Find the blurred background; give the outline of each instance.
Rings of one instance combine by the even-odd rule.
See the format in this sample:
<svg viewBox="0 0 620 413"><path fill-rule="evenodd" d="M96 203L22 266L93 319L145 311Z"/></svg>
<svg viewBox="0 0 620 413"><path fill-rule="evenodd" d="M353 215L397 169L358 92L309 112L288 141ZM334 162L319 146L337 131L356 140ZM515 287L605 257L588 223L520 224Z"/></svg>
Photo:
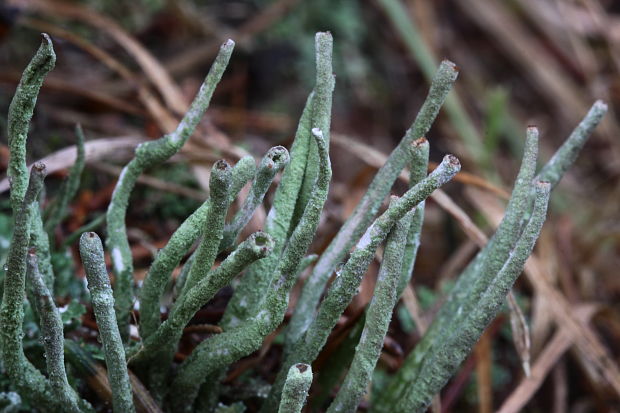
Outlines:
<svg viewBox="0 0 620 413"><path fill-rule="evenodd" d="M132 197L128 220L138 279L142 278L154 252L163 245L179 223L205 199L210 165L222 156L233 163L247 152L258 158L273 145L290 146L305 99L314 86L314 33L330 30L334 38L334 71L336 75L331 150L334 178L325 215L312 250L320 252L355 206L374 173L410 125L426 95L431 77L442 58L454 61L461 70L456 87L429 134L431 160L438 161L447 152L456 154L465 165L457 180L446 187L447 199L429 201L413 282L397 309L373 385L380 392L381 378L397 369L421 335L455 278L499 220L518 168L527 125L539 126L541 162L546 161L599 98L609 104L609 112L552 196L551 212L526 273L515 285L513 302L492 324L474 351L434 404L436 411L612 412L619 411L620 301L620 145L618 109L620 104L620 2L612 0L508 0L504 1L344 0L187 0L85 1L7 0L0 4L0 174L4 179L8 158L6 142L6 112L22 71L40 43L41 31L53 38L58 63L42 87L28 142L30 162L44 158L52 173L46 183L52 195L74 160L74 149L62 151L75 143L74 124L81 123L86 133L88 167L70 217L64 222L61 238L104 213L117 177L136 144L173 129L205 76L221 43L230 37L238 44L201 127L178 156L144 176ZM376 263L314 369L329 364L372 295ZM232 388L244 386L243 373L254 369L268 382L275 374L280 352L277 340L239 365L228 380ZM0 236L9 232L7 180L1 182ZM216 323L225 299L203 315ZM247 228L249 232L261 227L263 209ZM530 360L532 376L524 381L523 362ZM195 332L185 340L189 347L204 337ZM402 193L407 184L398 182L393 192ZM325 397L318 388L313 397Z"/></svg>

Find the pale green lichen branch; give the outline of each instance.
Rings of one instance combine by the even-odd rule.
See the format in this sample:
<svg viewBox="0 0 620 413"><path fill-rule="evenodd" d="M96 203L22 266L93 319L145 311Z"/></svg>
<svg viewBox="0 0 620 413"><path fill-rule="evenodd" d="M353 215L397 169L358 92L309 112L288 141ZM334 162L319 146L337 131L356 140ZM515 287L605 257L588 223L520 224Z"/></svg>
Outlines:
<svg viewBox="0 0 620 413"><path fill-rule="evenodd" d="M292 220L298 195L302 184L311 136L310 128L313 94L309 95L305 105L290 152L290 162L283 172L281 181L276 190L271 208L265 222L264 230L271 235L275 242L273 254L253 264L244 275L227 306L220 324L224 329L236 326L242 321L256 314L258 305L266 294L272 279L264 274L274 274L292 226Z"/></svg>
<svg viewBox="0 0 620 413"><path fill-rule="evenodd" d="M135 412L131 387L125 357L125 352L118 327L114 309L114 299L105 263L103 247L100 239L95 232L85 232L80 239L80 253L85 271L95 316L98 326L108 373L108 377L112 394L114 412Z"/></svg>
<svg viewBox="0 0 620 413"><path fill-rule="evenodd" d="M574 162L583 146L593 131L600 122L607 111L609 106L599 99L593 105L583 119L552 157L537 175L536 179L550 182L553 188Z"/></svg>
<svg viewBox="0 0 620 413"><path fill-rule="evenodd" d="M45 175L45 165L41 163L36 163L31 170L26 192L20 207L16 209L14 217L14 229L6 264L6 274L4 280L3 297L0 309L0 349L5 370L8 377L25 400L29 400L38 405L49 405L51 410L62 411L62 405L57 401L47 380L31 362L25 357L22 344L24 311L23 306L24 302L28 247L30 239L30 228L34 209L38 207L37 198L42 188Z"/></svg>
<svg viewBox="0 0 620 413"><path fill-rule="evenodd" d="M402 270L397 287L397 295L399 298L405 288L410 281L413 274L413 270L420 242L422 226L424 218L425 201L423 201L411 212L407 214L414 214L410 219L410 227L408 232L402 264ZM430 146L426 138L422 137L412 142L410 149L411 157L409 167L410 172L409 183L410 188L414 186L427 176L428 165Z"/></svg>
<svg viewBox="0 0 620 413"><path fill-rule="evenodd" d="M110 252L114 271L117 277L114 290L116 306L115 308L120 330L124 338L128 338L128 331L129 313L133 303L133 265L131 253L127 237L125 219L129 198L137 180L145 168L154 166L166 160L179 151L188 138L192 134L209 105L212 96L216 86L219 82L228 63L234 47L234 42L230 40L222 45L219 53L199 91L186 114L175 131L157 140L140 144L136 149L134 159L122 170L115 188L107 213L107 237L106 246Z"/></svg>
<svg viewBox="0 0 620 413"><path fill-rule="evenodd" d="M64 345L63 324L59 312L38 268L36 250L32 247L28 254L27 263L27 275L35 302L30 304L36 305L40 319L41 334L49 382L54 395L63 406L65 411L79 413L85 410L89 411L93 410L89 403L80 399L76 392L69 384L66 373L64 361Z"/></svg>
<svg viewBox="0 0 620 413"><path fill-rule="evenodd" d="M203 237L195 253L195 257L181 293L179 300L182 300L184 295L188 292L201 280L207 275L215 261L223 235L225 220L229 205L229 198L232 180L232 169L228 163L224 160L219 160L212 166L209 184L210 194L209 206L204 224Z"/></svg>
<svg viewBox="0 0 620 413"><path fill-rule="evenodd" d="M331 33L327 32L319 32L315 36L316 81L312 103L312 109L310 127L321 130L327 146L329 149L332 100L333 92L335 85L335 77L332 70L332 62L333 40ZM318 150L316 144L310 138L308 152L302 186L296 204L295 213L293 220L295 224L305 207L312 193L319 171L319 159Z"/></svg>
<svg viewBox="0 0 620 413"><path fill-rule="evenodd" d="M7 172L11 187L10 196L13 215L17 214L25 195L28 184L28 173L26 161L26 143L30 121L33 114L39 92L45 77L54 67L56 58L51 39L47 34L43 33L43 39L40 47L24 71L10 105L7 122L8 126L8 143L10 156Z"/></svg>
<svg viewBox="0 0 620 413"><path fill-rule="evenodd" d="M408 235L411 225L411 211L397 222L388 235L382 261L373 296L366 312L365 323L363 331L355 352L353 360L345 378L334 400L327 411L328 413L343 412L355 413L360 402L366 391L383 346L383 342L389 326L393 310L398 298L397 291L397 286L402 273L404 252Z"/></svg>

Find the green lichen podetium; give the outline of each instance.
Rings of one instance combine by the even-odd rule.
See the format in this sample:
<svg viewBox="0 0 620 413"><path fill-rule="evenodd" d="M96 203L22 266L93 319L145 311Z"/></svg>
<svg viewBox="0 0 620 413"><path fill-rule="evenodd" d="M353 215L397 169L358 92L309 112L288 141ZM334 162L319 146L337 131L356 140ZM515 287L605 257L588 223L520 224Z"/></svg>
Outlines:
<svg viewBox="0 0 620 413"><path fill-rule="evenodd" d="M284 386L282 399L277 413L301 413L303 407L306 401L309 389L312 383L312 372L310 364L297 363L290 368L288 372L286 382Z"/></svg>
<svg viewBox="0 0 620 413"><path fill-rule="evenodd" d="M194 243L202 234L205 226L205 222L210 206L210 200L207 200L183 222L170 238L166 246L159 251L150 267L140 292L140 322L139 329L140 335L143 340L147 339L160 326L160 299L175 267L177 266ZM235 198L243 186L254 176L256 168L254 158L250 156L246 156L237 162L232 171L232 181L229 196L229 204ZM191 267L193 260L188 260L183 268L182 275L177 279L176 292L180 293L187 275Z"/></svg>
<svg viewBox="0 0 620 413"><path fill-rule="evenodd" d="M179 151L183 145L192 134L208 107L214 91L221 78L231 56L234 45L233 40L228 40L222 46L207 76L194 100L175 131L157 140L140 144L136 149L134 158L122 171L113 193L111 201L107 211L107 235L106 246L110 253L116 278L114 293L116 305L115 309L120 330L124 339L128 339L129 315L133 302L133 265L131 253L127 237L125 219L129 198L138 178L147 167L151 167L163 162Z"/></svg>
<svg viewBox="0 0 620 413"><path fill-rule="evenodd" d="M30 246L35 248L38 259L38 266L44 281L47 287L50 291L53 291L55 277L51 261L50 240L47 233L44 228L44 224L41 216L40 203L37 203L37 207L33 211L33 215L31 221L31 225Z"/></svg>
<svg viewBox="0 0 620 413"><path fill-rule="evenodd" d="M345 378L335 398L327 411L328 413L345 412L355 413L372 377L373 372L383 346L383 342L389 326L393 310L398 298L397 287L402 273L404 253L406 242L411 225L412 212L417 213L417 206L397 222L388 235L378 276L373 296L366 312L365 325L352 362Z"/></svg>
<svg viewBox="0 0 620 413"><path fill-rule="evenodd" d="M412 141L426 135L429 130L458 75L458 70L452 62L443 60L433 80L427 97L411 127L397 146L390 155L387 161L378 171L365 194L351 215L340 229L318 261L308 279L305 283L295 311L289 325L286 340L286 346L290 347L298 340L310 324L315 313L316 308L330 275L371 222L400 172L409 158L408 148Z"/></svg>
<svg viewBox="0 0 620 413"><path fill-rule="evenodd" d="M290 291L295 283L300 259L308 249L316 231L327 195L331 178L331 166L326 145L320 130L314 128L312 132L319 149L320 170L315 188L300 220L292 234L278 264L273 282L259 306L259 312L238 326L212 337L198 345L186 360L181 364L169 394L171 405L181 411L191 411L194 401L205 378L258 349L267 335L273 332L281 323L287 310Z"/></svg>
<svg viewBox="0 0 620 413"><path fill-rule="evenodd" d="M269 412L278 399L284 381L285 373L294 362L312 363L323 347L331 331L359 288L362 278L373 258L376 249L385 239L393 226L418 204L429 196L433 191L452 179L460 169L460 163L457 158L451 155L446 155L440 165L426 178L405 193L402 198L392 203L388 209L369 226L362 237L358 242L350 257L330 287L326 296L319 307L318 311L305 333L292 348L288 354L268 397L262 409L263 412Z"/></svg>
<svg viewBox="0 0 620 413"><path fill-rule="evenodd" d="M65 369L64 356L64 347L63 324L58 310L54 302L53 297L45 283L38 267L36 251L32 249L28 252L27 265L27 275L34 299L34 303L40 316L40 328L45 355L46 364L50 385L56 399L62 404L65 411L79 413L83 411L94 411L89 403L80 399L74 389L69 385Z"/></svg>
<svg viewBox="0 0 620 413"><path fill-rule="evenodd" d="M335 85L335 77L332 70L333 39L330 32L320 32L315 34L316 66L316 80L311 109L310 129L316 128L322 131L327 146L329 149L331 116L333 93ZM293 226L297 222L310 197L319 173L319 158L317 145L309 138L308 154L302 183L293 218Z"/></svg>
<svg viewBox="0 0 620 413"><path fill-rule="evenodd" d="M103 248L100 238L93 232L85 232L80 239L80 253L87 279L94 312L98 327L103 349L113 401L113 408L115 412L135 412L131 387L125 357L125 352L118 327L114 309L114 299L106 267Z"/></svg>
<svg viewBox="0 0 620 413"><path fill-rule="evenodd" d="M203 237L194 254L194 259L183 288L179 300L182 300L184 295L188 292L201 280L207 275L215 261L223 235L225 220L229 205L229 198L232 180L232 167L224 160L220 160L215 162L211 170L209 185L210 195L209 205L204 224Z"/></svg>
<svg viewBox="0 0 620 413"><path fill-rule="evenodd" d="M411 279L418 249L420 244L421 231L424 218L425 201L422 201L415 209L411 218L403 257L401 274L397 286L397 296L400 296ZM410 150L411 157L409 166L410 174L409 185L410 189L426 177L428 168L429 154L430 146L426 138L422 137L411 143Z"/></svg>
<svg viewBox="0 0 620 413"><path fill-rule="evenodd" d="M46 75L54 68L56 57L50 37L46 34L42 34L43 40L40 47L24 71L13 98L9 107L8 122L8 143L10 156L7 174L11 184L10 196L13 215L17 214L25 195L28 184L28 173L26 161L26 143L30 121L32 117L39 91Z"/></svg>
<svg viewBox="0 0 620 413"><path fill-rule="evenodd" d="M23 334L22 327L24 316L23 302L24 302L28 247L30 239L30 224L34 210L38 204L36 200L42 188L45 175L45 165L38 163L32 167L26 192L20 207L16 208L16 213L14 217L14 229L7 259L2 302L0 309L0 347L3 363L7 375L22 397L36 404L50 406L51 411L62 411L62 404L55 398L49 382L28 360L23 353L22 338Z"/></svg>

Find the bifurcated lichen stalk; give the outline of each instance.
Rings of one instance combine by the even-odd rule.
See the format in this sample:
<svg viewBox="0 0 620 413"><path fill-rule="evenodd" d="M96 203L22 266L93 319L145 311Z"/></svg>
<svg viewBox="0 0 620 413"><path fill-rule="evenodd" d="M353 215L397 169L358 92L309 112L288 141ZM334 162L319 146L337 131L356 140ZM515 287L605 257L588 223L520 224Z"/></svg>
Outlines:
<svg viewBox="0 0 620 413"><path fill-rule="evenodd" d="M297 226L293 232L280 260L270 289L260 304L257 314L240 325L201 343L180 366L177 376L173 382L170 394L172 406L189 412L204 379L212 373L249 354L259 348L265 337L276 329L283 319L288 305L289 294L294 284L300 257L304 255L309 247L319 222L320 216L327 197L331 175L331 166L326 145L320 130L312 129L313 136L318 145L321 168L313 193Z"/></svg>
<svg viewBox="0 0 620 413"><path fill-rule="evenodd" d="M361 282L362 277L373 258L376 248L384 241L392 227L411 210L435 190L453 178L460 169L460 163L457 158L451 155L446 155L440 165L425 179L405 193L402 198L392 203L388 209L372 223L358 242L353 252L329 289L309 327L287 356L268 398L265 403L273 402L278 399L282 388L284 374L292 364L294 360L306 363L313 362L324 345L331 331L357 291Z"/></svg>
<svg viewBox="0 0 620 413"><path fill-rule="evenodd" d="M38 268L36 250L32 247L28 253L27 264L27 275L35 301L32 305L36 305L40 318L40 326L49 382L54 395L63 405L65 411L78 413L82 412L82 409L92 411L92 407L86 402L80 399L73 388L69 384L65 370L64 357L64 345L63 324L59 312Z"/></svg>
<svg viewBox="0 0 620 413"><path fill-rule="evenodd" d="M80 239L80 253L87 279L95 316L98 326L108 373L108 376L113 398L113 408L115 412L135 412L125 356L125 352L118 327L114 309L114 299L105 263L103 247L100 239L95 232L85 232Z"/></svg>
<svg viewBox="0 0 620 413"><path fill-rule="evenodd" d="M362 398L365 393L383 346L383 342L389 326L393 310L398 298L397 291L397 286L402 274L404 251L411 224L411 211L394 225L387 238L382 261L373 296L366 312L365 325L355 352L353 360L345 378L335 398L327 411L328 413L343 412L355 413Z"/></svg>
<svg viewBox="0 0 620 413"><path fill-rule="evenodd" d="M301 413L303 407L306 401L309 389L312 383L312 372L310 364L297 363L289 369L283 391L282 399L277 413Z"/></svg>
<svg viewBox="0 0 620 413"><path fill-rule="evenodd" d="M10 155L7 172L11 186L10 197L13 214L17 214L25 195L28 184L28 171L26 161L26 142L30 123L36 103L39 91L46 76L55 66L56 57L50 37L46 34L42 34L43 38L41 45L23 73L9 108L7 123L8 146Z"/></svg>
<svg viewBox="0 0 620 413"><path fill-rule="evenodd" d="M107 235L106 246L110 252L116 277L114 293L115 297L115 308L120 330L125 340L128 336L129 313L133 303L133 265L131 253L127 237L125 219L129 198L138 178L147 167L151 167L163 162L179 151L183 145L192 134L208 107L214 91L221 78L231 56L234 45L233 40L228 40L222 46L207 76L194 100L175 131L168 134L157 140L143 143L136 148L135 156L122 171L113 193L107 213Z"/></svg>
<svg viewBox="0 0 620 413"><path fill-rule="evenodd" d="M378 171L365 194L351 215L343 225L321 256L308 279L305 283L294 314L289 324L287 335L286 345L291 346L298 340L311 322L322 293L330 275L372 220L379 208L382 201L389 192L392 185L409 158L408 148L412 141L426 135L453 85L458 75L458 70L452 62L444 61L440 65L431 85L429 93L414 122L401 141L393 151L385 164Z"/></svg>

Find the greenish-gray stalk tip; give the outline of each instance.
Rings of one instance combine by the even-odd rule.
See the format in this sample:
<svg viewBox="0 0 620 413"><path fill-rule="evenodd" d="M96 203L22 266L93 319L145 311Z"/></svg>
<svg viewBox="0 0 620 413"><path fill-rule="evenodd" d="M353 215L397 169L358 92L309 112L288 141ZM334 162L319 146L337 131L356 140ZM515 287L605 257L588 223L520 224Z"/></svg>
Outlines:
<svg viewBox="0 0 620 413"><path fill-rule="evenodd" d="M51 39L47 34L43 33L43 39L40 47L24 71L10 105L7 122L8 130L9 162L7 172L11 186L10 196L13 215L17 214L25 195L28 184L28 173L26 161L26 143L30 121L32 117L39 92L46 75L54 68L56 58Z"/></svg>
<svg viewBox="0 0 620 413"><path fill-rule="evenodd" d="M277 413L301 413L307 397L309 389L311 385L313 376L310 364L297 363L289 369L283 391L282 399Z"/></svg>

